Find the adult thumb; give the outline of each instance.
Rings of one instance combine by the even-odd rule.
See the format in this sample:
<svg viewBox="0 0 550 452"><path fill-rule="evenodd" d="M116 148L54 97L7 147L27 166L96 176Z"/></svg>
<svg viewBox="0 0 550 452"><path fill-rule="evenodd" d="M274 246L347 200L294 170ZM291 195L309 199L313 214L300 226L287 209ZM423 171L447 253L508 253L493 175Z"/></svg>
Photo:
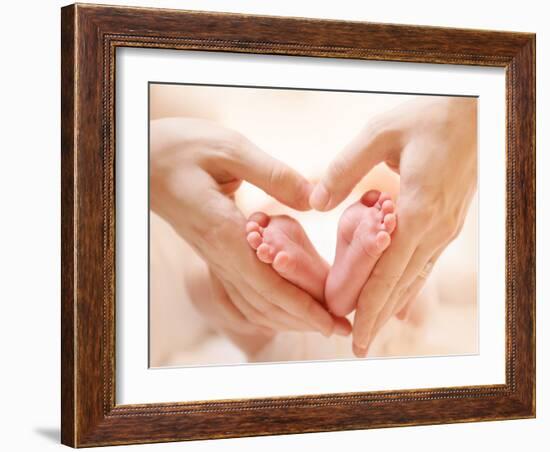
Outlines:
<svg viewBox="0 0 550 452"><path fill-rule="evenodd" d="M225 162L226 167L233 175L250 183L261 189L266 193L286 205L297 210L310 210L309 196L313 187L307 179L291 167L269 155L263 151L253 143L244 138L240 142L244 145L239 149L238 157Z"/></svg>
<svg viewBox="0 0 550 452"><path fill-rule="evenodd" d="M367 173L380 162L384 161L388 147L387 137L377 129L367 126L353 139L331 163L320 181L316 185L309 198L310 205L314 210L325 211L330 210L340 204Z"/></svg>

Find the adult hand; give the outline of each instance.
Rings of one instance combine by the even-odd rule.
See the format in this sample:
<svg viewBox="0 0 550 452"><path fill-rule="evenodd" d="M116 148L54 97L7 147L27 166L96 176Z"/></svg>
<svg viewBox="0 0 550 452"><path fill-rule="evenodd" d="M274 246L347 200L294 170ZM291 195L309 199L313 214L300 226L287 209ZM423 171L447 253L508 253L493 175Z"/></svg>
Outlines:
<svg viewBox="0 0 550 452"><path fill-rule="evenodd" d="M202 309L217 317L215 324L225 323L227 329L237 333L247 321L267 335L274 330L316 330L327 336L333 333L349 334L351 327L345 319L334 319L319 303L306 293L281 277L271 267L259 262L246 240L245 219L231 198L244 179L290 207L300 210L309 210L308 199L312 186L295 171L266 154L243 136L207 120L184 118L168 118L150 122L150 197L151 209L170 223L177 233L189 243L208 265L216 280L220 282L228 297L216 297L208 302L219 304L219 309Z"/></svg>
<svg viewBox="0 0 550 452"><path fill-rule="evenodd" d="M467 98L429 98L410 102L379 117L364 128L333 162L310 196L310 205L317 210L330 210L344 200L358 182L378 163L383 162L400 174L400 194L397 205L398 226L392 237L391 245L380 258L359 295L353 329L353 350L358 357L366 356L369 345L379 330L393 314L406 315L408 303L416 297L436 259L460 231L476 187L477 171L476 100Z"/></svg>

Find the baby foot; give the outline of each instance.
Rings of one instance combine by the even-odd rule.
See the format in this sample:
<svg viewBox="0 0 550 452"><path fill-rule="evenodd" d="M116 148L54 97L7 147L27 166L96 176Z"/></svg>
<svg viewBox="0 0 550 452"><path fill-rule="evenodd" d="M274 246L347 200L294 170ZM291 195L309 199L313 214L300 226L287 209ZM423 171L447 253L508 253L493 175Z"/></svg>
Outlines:
<svg viewBox="0 0 550 452"><path fill-rule="evenodd" d="M317 252L301 225L294 219L285 215L271 217L264 213L258 212L250 216L246 226L247 240L252 248L256 251L257 257L263 262L271 265L281 276L307 292L318 301L324 301L324 287L329 268L329 266Z"/></svg>
<svg viewBox="0 0 550 452"><path fill-rule="evenodd" d="M362 288L383 251L388 247L391 241L391 235L396 225L396 217L394 213L394 204L389 195L375 190L371 190L363 195L361 200L347 208L339 221L335 261L330 271L326 282L325 291L326 302L331 312L338 316L348 315L355 307L357 299Z"/></svg>

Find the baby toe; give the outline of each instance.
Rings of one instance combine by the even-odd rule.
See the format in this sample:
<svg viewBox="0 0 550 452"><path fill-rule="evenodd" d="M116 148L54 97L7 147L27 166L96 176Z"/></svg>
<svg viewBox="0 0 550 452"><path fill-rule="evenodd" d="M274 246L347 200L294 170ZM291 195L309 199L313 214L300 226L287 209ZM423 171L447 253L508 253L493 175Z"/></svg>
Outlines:
<svg viewBox="0 0 550 452"><path fill-rule="evenodd" d="M364 194L361 199L361 203L362 203L368 207L371 207L375 205L378 201L381 194L381 192L377 190L370 190Z"/></svg>
<svg viewBox="0 0 550 452"><path fill-rule="evenodd" d="M392 201L391 200L392 198L390 194L385 192L381 192L379 197L378 200L378 204L381 206L388 200Z"/></svg>
<svg viewBox="0 0 550 452"><path fill-rule="evenodd" d="M262 230L261 226L256 222L254 221L248 221L246 225L246 232L248 233L253 232L257 232L261 234Z"/></svg>
<svg viewBox="0 0 550 452"><path fill-rule="evenodd" d="M258 231L252 231L247 234L247 240L250 246L255 250L259 249L258 248L262 243L262 237Z"/></svg>
<svg viewBox="0 0 550 452"><path fill-rule="evenodd" d="M376 238L376 246L379 252L381 252L385 250L389 245L391 241L390 235L385 231L381 231L377 233Z"/></svg>
<svg viewBox="0 0 550 452"><path fill-rule="evenodd" d="M285 252L281 250L275 257L273 261L273 267L277 272L282 273L288 273L292 272L295 265L295 260L292 256Z"/></svg>
<svg viewBox="0 0 550 452"><path fill-rule="evenodd" d="M396 224L396 218L395 214L391 213L385 215L383 220L384 230L390 234L394 231Z"/></svg>
<svg viewBox="0 0 550 452"><path fill-rule="evenodd" d="M273 258L274 252L273 248L265 243L263 243L257 248L256 252L258 257L262 262L267 263L271 263L273 262Z"/></svg>
<svg viewBox="0 0 550 452"><path fill-rule="evenodd" d="M385 200L381 205L381 210L385 215L394 212L394 204L392 200Z"/></svg>
<svg viewBox="0 0 550 452"><path fill-rule="evenodd" d="M263 212L256 212L251 215L248 219L249 222L255 222L260 226L264 228L268 226L270 219L268 215Z"/></svg>

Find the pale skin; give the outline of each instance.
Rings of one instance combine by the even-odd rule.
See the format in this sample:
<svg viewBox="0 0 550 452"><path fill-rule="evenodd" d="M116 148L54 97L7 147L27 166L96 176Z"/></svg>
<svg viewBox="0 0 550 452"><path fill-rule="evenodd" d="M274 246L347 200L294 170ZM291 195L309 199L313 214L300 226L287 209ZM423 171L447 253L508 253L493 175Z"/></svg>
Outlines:
<svg viewBox="0 0 550 452"><path fill-rule="evenodd" d="M268 156L239 134L204 120L175 118L153 121L151 125L151 208L170 223L210 266L212 286L219 294L200 308L214 324L238 343L253 343L259 346L272 338L276 331L291 330L347 334L351 327L343 319L330 315L320 302L325 300L331 312L342 315L357 306L353 330L353 348L356 356L365 356L374 337L392 315L404 318L426 278L419 273L434 261L460 230L476 186L475 132L476 114L475 100L437 98L415 101L381 116L365 128L334 161L315 189L292 169ZM335 264L332 269L317 254L298 224L289 217L251 218L247 221L236 207L231 197L243 179L253 183L283 203L299 210L330 210L346 198L356 184L379 162L385 162L401 175L400 196L395 210L383 212L384 198L376 207L365 202L343 215L342 222L351 223L352 239L345 239L344 225L340 224ZM354 262L347 252L365 241L380 248ZM293 265L311 260L304 268L315 269L310 277L300 277ZM358 271L343 284L346 267ZM369 225L365 234L356 233L361 223ZM380 232L388 233L388 240L376 238ZM395 227L395 212L399 217L399 227ZM292 264L292 255L303 256ZM289 247L297 242L302 247Z"/></svg>
<svg viewBox="0 0 550 452"><path fill-rule="evenodd" d="M389 195L372 190L363 195L361 200L348 207L340 219L339 224L335 260L325 284L325 295L329 308L334 314L343 316L352 312L356 306L356 301L361 290L364 280L368 279L376 263L391 242L391 237L395 230L396 224L395 206Z"/></svg>
<svg viewBox="0 0 550 452"><path fill-rule="evenodd" d="M332 267L320 256L299 223L289 216L279 216L269 217L266 213L258 212L251 215L246 226L247 240L256 253L259 260L270 265L283 277L312 295L316 299L325 301L330 311L338 316L345 316L355 309L356 301L363 284L385 249L389 246L396 223L393 203L388 195L372 189L344 212L339 222L336 254L335 261Z"/></svg>
<svg viewBox="0 0 550 452"><path fill-rule="evenodd" d="M359 181L378 163L384 162L400 174L400 195L397 205L399 224L392 237L391 243L377 262L369 276L365 278L358 298L353 329L353 350L357 357L365 357L372 340L391 316L406 317L412 303L424 284L428 271L444 249L460 232L469 206L476 188L477 172L476 149L477 145L476 128L477 103L473 98L427 98L413 101L383 115L366 126L332 163L310 196L310 203L313 208L322 211L330 210L343 201Z"/></svg>
<svg viewBox="0 0 550 452"><path fill-rule="evenodd" d="M224 128L209 120L186 118L167 118L151 122L150 200L152 210L167 221L181 237L187 241L210 267L212 287L217 296L201 298L199 308L217 328L227 334L238 344L253 344L257 348L270 340L277 331L317 331L327 336L334 333L345 335L350 334L351 326L347 320L332 315L311 295L285 279L258 260L248 244L244 233L246 220L231 198L243 180L252 183L284 204L298 210L310 209L308 199L312 188L311 184L294 170L265 153L237 132Z"/></svg>

